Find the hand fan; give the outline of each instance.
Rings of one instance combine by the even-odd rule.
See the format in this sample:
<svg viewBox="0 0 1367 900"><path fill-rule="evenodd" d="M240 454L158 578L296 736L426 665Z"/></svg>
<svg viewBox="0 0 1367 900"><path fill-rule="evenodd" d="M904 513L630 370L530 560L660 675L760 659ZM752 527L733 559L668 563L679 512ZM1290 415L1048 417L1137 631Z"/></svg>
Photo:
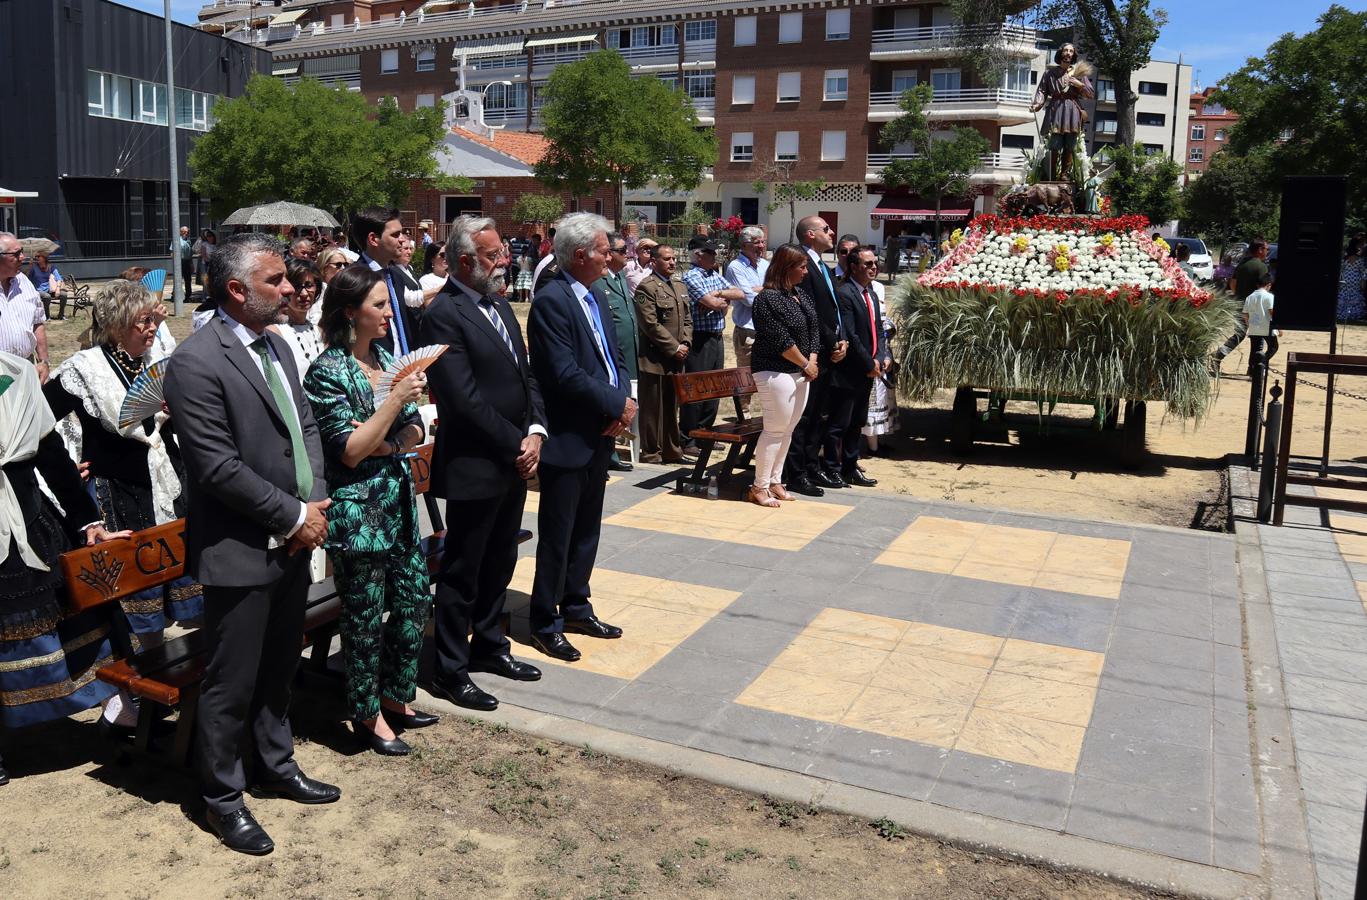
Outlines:
<svg viewBox="0 0 1367 900"><path fill-rule="evenodd" d="M165 357L145 367L129 387L120 409L119 429L123 430L161 411L164 398L164 378L171 357Z"/></svg>
<svg viewBox="0 0 1367 900"><path fill-rule="evenodd" d="M401 381L413 373L424 371L433 364L448 349L448 345L430 345L415 349L393 360L385 373L379 380L374 389L375 403L380 404L386 399L394 382Z"/></svg>

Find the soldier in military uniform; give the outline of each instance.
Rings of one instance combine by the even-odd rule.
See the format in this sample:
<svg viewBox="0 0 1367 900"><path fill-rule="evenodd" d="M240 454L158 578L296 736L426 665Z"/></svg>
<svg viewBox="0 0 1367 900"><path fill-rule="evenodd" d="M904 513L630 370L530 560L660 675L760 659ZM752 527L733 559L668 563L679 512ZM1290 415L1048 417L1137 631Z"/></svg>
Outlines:
<svg viewBox="0 0 1367 900"><path fill-rule="evenodd" d="M668 375L682 372L692 339L692 319L688 293L683 284L672 279L676 264L674 248L660 244L651 249L651 274L639 283L634 295L640 340L639 387L642 462L687 463L697 461L686 456L681 448L675 393Z"/></svg>

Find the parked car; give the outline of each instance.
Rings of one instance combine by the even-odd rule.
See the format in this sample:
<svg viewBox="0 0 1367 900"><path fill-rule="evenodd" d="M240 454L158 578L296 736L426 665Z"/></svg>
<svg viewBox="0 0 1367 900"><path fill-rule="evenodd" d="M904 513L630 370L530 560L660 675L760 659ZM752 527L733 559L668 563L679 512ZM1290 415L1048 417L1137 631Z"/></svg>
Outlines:
<svg viewBox="0 0 1367 900"><path fill-rule="evenodd" d="M1214 276L1214 264L1211 254L1201 238L1194 237L1174 237L1167 240L1174 248L1179 244L1187 246L1190 251L1189 263L1199 278L1204 281L1211 281Z"/></svg>

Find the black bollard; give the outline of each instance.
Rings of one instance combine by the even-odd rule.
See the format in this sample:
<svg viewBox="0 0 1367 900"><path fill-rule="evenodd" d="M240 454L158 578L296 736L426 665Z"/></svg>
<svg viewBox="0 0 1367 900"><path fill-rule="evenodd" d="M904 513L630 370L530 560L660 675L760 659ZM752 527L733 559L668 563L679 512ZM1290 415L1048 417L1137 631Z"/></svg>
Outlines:
<svg viewBox="0 0 1367 900"><path fill-rule="evenodd" d="M1251 470L1257 471L1259 466L1257 454L1258 434L1263 421L1262 417L1267 369L1266 342L1251 339L1250 343L1256 347L1252 350L1250 398L1246 437L1245 456Z"/></svg>
<svg viewBox="0 0 1367 900"><path fill-rule="evenodd" d="M1266 409L1266 421L1258 496L1257 517L1260 522L1269 522L1271 517L1277 468L1277 456L1279 448L1283 406L1280 400L1283 392L1278 379L1270 390L1271 400Z"/></svg>

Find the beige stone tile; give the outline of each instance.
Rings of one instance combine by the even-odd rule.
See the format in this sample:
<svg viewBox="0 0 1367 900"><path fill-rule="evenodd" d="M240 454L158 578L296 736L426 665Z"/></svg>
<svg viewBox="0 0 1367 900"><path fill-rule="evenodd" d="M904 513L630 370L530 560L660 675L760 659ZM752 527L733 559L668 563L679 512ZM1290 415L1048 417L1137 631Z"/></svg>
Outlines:
<svg viewBox="0 0 1367 900"><path fill-rule="evenodd" d="M915 551L903 550L889 548L883 551L875 560L877 564L913 570L942 574L950 574L960 562L961 557L934 556Z"/></svg>
<svg viewBox="0 0 1367 900"><path fill-rule="evenodd" d="M1122 580L1125 572L1131 547L1130 541L1070 535L1060 535L1043 566L1043 571L1075 574L1088 577Z"/></svg>
<svg viewBox="0 0 1367 900"><path fill-rule="evenodd" d="M539 491L528 491L526 497L524 508L524 515L528 513L535 513L539 512Z"/></svg>
<svg viewBox="0 0 1367 900"><path fill-rule="evenodd" d="M1038 573L1038 569L1022 568L1010 565L965 559L952 571L955 576L999 583L1029 586L1033 583Z"/></svg>
<svg viewBox="0 0 1367 900"><path fill-rule="evenodd" d="M789 550L800 550L849 512L853 507L837 504L788 504L775 510L741 502L711 501L670 493L653 495L622 512L605 519L605 523L646 530Z"/></svg>
<svg viewBox="0 0 1367 900"><path fill-rule="evenodd" d="M988 675L988 670L980 666L959 664L899 650L888 654L873 674L870 684L885 690L963 705L972 705Z"/></svg>
<svg viewBox="0 0 1367 900"><path fill-rule="evenodd" d="M530 645L518 648L518 656L539 666L545 664L562 666L632 681L653 666L674 648L670 645L628 639L604 640L571 635L572 643L581 653L581 659L570 664L542 654Z"/></svg>
<svg viewBox="0 0 1367 900"><path fill-rule="evenodd" d="M1123 586L1122 578L1091 577L1073 573L1041 571L1034 580L1033 586L1044 589L1114 599L1118 599Z"/></svg>
<svg viewBox="0 0 1367 900"><path fill-rule="evenodd" d="M888 651L829 639L825 634L813 632L809 629L801 634L773 661L772 666L824 678L866 685L888 656Z"/></svg>
<svg viewBox="0 0 1367 900"><path fill-rule="evenodd" d="M1341 553L1348 562L1367 563L1367 534L1354 531L1335 531L1334 536ZM1338 521L1342 522L1344 517L1340 516Z"/></svg>
<svg viewBox="0 0 1367 900"><path fill-rule="evenodd" d="M885 650L890 650L895 647L908 626L907 621L834 608L828 608L821 611L807 627L805 632L832 640Z"/></svg>
<svg viewBox="0 0 1367 900"><path fill-rule="evenodd" d="M1005 642L1003 638L991 635L920 623L910 623L898 644L897 650L925 658L941 660L956 664L979 667L985 670L992 666Z"/></svg>
<svg viewBox="0 0 1367 900"><path fill-rule="evenodd" d="M1095 685L1077 684L994 671L987 678L976 700L977 706L1070 725L1086 727L1090 719L1096 692Z"/></svg>
<svg viewBox="0 0 1367 900"><path fill-rule="evenodd" d="M952 749L969 711L969 706L872 687L867 687L839 722L849 727Z"/></svg>
<svg viewBox="0 0 1367 900"><path fill-rule="evenodd" d="M964 561L984 563L1008 563L1019 568L1038 570L1043 564L1057 537L1056 532L1003 526L985 525Z"/></svg>
<svg viewBox="0 0 1367 900"><path fill-rule="evenodd" d="M1095 652L1008 638L1004 643L996 663L996 671L1082 685L1095 685L1099 679L1104 662L1104 654Z"/></svg>
<svg viewBox="0 0 1367 900"><path fill-rule="evenodd" d="M1075 772L1086 730L1084 727L1046 721L1010 713L978 707L972 710L955 745L956 750L1067 773Z"/></svg>
<svg viewBox="0 0 1367 900"><path fill-rule="evenodd" d="M861 685L779 668L771 666L761 673L737 698L738 703L785 714L835 723L839 721L863 689Z"/></svg>
<svg viewBox="0 0 1367 900"><path fill-rule="evenodd" d="M614 643L625 640L664 644L675 647L707 622L710 617L681 613L628 603L621 611L614 613L611 623L624 629L624 637L609 642ZM584 638L596 642L600 639Z"/></svg>
<svg viewBox="0 0 1367 900"><path fill-rule="evenodd" d="M661 579L652 579L656 583L648 586L637 595L634 602L643 605L680 612L711 617L724 609L740 596L739 592Z"/></svg>

